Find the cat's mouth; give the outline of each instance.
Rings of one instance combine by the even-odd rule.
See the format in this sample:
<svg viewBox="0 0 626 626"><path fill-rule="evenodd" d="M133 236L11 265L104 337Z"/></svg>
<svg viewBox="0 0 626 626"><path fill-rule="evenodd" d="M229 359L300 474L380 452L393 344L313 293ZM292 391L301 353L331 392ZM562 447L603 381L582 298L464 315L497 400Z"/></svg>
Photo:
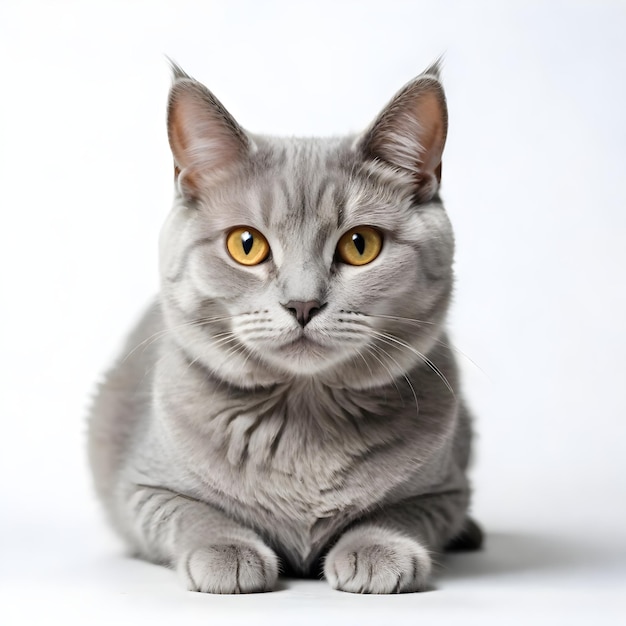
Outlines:
<svg viewBox="0 0 626 626"><path fill-rule="evenodd" d="M300 373L309 374L326 369L333 360L329 351L329 346L322 343L318 340L313 338L308 334L301 333L297 337L288 339L287 341L278 345L272 350L273 354L271 360L279 363L282 368L286 368L291 373Z"/></svg>
<svg viewBox="0 0 626 626"><path fill-rule="evenodd" d="M280 346L281 349L292 349L307 350L316 348L320 349L325 347L319 342L309 336L310 335L300 334L298 337L285 343Z"/></svg>
<svg viewBox="0 0 626 626"><path fill-rule="evenodd" d="M283 343L276 346L276 352L281 358L285 358L290 361L293 359L297 361L325 361L328 356L328 346L317 339L312 337L309 333L300 333L297 337L289 338Z"/></svg>
<svg viewBox="0 0 626 626"><path fill-rule="evenodd" d="M259 354L260 359L290 374L312 375L336 366L338 362L344 361L348 355L347 351L329 337L323 332L319 333L309 329L300 332L294 331L283 334L280 341L275 340L264 347Z"/></svg>

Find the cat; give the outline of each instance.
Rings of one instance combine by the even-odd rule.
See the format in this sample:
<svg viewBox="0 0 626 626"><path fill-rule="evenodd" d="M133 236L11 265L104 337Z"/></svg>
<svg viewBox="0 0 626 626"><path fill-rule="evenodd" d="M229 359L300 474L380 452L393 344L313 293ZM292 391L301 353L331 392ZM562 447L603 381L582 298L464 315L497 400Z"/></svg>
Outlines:
<svg viewBox="0 0 626 626"><path fill-rule="evenodd" d="M482 540L481 530L467 515L471 495L466 474L471 444L470 416L460 395L457 367L445 333L445 320L453 284L453 234L439 195L442 155L447 132L447 104L437 63L405 85L363 134L336 138L279 138L253 134L243 129L211 92L173 63L173 81L168 100L168 135L174 161L175 203L160 236L161 293L130 336L121 356L100 386L89 417L89 456L97 492L113 526L136 556L176 568L188 590L217 593L259 592L274 589L279 572L295 576L324 576L334 588L350 592L381 593L420 591L430 586L434 554L447 546L477 548Z"/></svg>

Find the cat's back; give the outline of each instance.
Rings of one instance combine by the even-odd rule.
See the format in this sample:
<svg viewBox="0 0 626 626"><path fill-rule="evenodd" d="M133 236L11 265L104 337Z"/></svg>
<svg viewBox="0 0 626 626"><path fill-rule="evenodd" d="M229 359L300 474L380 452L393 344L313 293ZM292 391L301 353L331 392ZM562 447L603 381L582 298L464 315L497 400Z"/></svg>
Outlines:
<svg viewBox="0 0 626 626"><path fill-rule="evenodd" d="M147 420L151 402L151 390L156 354L156 346L164 328L163 318L159 301L154 301L128 337L118 359L99 385L89 413L88 442L89 458L97 492L107 502L111 497L117 475L127 459L132 442L138 431Z"/></svg>

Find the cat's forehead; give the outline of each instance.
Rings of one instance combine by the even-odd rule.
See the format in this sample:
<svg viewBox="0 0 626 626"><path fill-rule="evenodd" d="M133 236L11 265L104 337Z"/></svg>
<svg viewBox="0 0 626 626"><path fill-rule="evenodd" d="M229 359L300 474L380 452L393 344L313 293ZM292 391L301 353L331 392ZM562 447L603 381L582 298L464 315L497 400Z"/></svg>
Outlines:
<svg viewBox="0 0 626 626"><path fill-rule="evenodd" d="M338 225L342 221L346 200L346 190L350 176L350 154L345 141L329 139L309 139L292 138L288 139L267 139L260 147L260 158L267 163L266 171L260 176L259 185L264 222L268 225L283 227L302 225L312 221Z"/></svg>
<svg viewBox="0 0 626 626"><path fill-rule="evenodd" d="M363 168L363 163L352 150L353 138L324 139L314 138L270 139L260 145L258 159L261 164L250 179L249 191L255 198L250 204L251 211L257 212L263 226L284 231L296 232L310 230L341 231L359 224L393 221L397 216L390 215L398 208L397 200L386 186L377 183Z"/></svg>

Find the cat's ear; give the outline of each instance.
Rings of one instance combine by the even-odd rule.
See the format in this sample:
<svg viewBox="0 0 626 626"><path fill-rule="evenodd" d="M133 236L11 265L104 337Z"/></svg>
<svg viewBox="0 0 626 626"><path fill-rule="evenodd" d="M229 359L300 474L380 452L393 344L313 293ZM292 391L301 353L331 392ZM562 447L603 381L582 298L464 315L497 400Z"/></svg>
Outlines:
<svg viewBox="0 0 626 626"><path fill-rule="evenodd" d="M362 152L364 158L370 160L380 160L408 174L415 188L415 194L418 200L426 201L432 198L438 189L441 176L441 161L447 133L447 109L444 91L439 79L439 61L398 92L360 139L358 147Z"/></svg>
<svg viewBox="0 0 626 626"><path fill-rule="evenodd" d="M175 163L175 174L182 192L189 197L194 198L198 196L202 188L210 185L223 173L234 167L244 159L251 149L251 141L241 127L213 94L200 83L190 77L176 65L172 63L173 73L173 83L170 91L168 105L168 136Z"/></svg>

